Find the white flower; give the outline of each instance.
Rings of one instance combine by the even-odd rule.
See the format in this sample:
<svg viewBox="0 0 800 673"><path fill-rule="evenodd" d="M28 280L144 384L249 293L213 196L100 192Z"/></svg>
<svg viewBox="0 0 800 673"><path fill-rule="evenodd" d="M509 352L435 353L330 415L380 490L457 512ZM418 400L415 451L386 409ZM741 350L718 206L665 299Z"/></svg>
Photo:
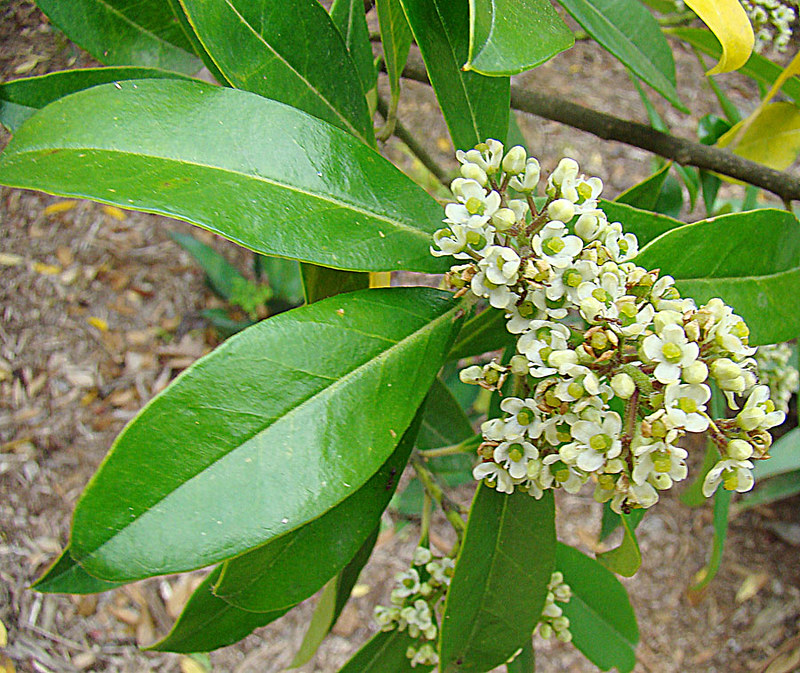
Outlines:
<svg viewBox="0 0 800 673"><path fill-rule="evenodd" d="M391 593L392 603L402 602L403 598L413 595L419 592L420 588L420 580L418 571L412 568L403 573L400 573L395 576L396 586Z"/></svg>
<svg viewBox="0 0 800 673"><path fill-rule="evenodd" d="M497 285L507 285L516 283L518 279L518 272L521 260L518 254L512 248L501 246L491 246L485 250L485 257L478 264L479 268L484 271L488 280Z"/></svg>
<svg viewBox="0 0 800 673"><path fill-rule="evenodd" d="M555 373L558 369L548 364L548 358L553 351L568 349L569 328L562 324L539 320L532 320L529 324L531 329L520 337L517 344L518 351L526 356L529 361L531 375L540 378Z"/></svg>
<svg viewBox="0 0 800 673"><path fill-rule="evenodd" d="M487 192L476 180L459 178L452 182L451 188L459 203L450 203L445 206L446 223L462 224L471 229L482 229L501 204L501 197L496 191Z"/></svg>
<svg viewBox="0 0 800 673"><path fill-rule="evenodd" d="M530 156L526 161L524 174L521 177L517 175L511 178L509 182L510 187L517 191L525 193L530 193L535 190L540 178L540 166L538 160Z"/></svg>
<svg viewBox="0 0 800 673"><path fill-rule="evenodd" d="M474 148L467 151L459 150L456 153L457 160L463 164L468 163L472 163L478 165L486 174L490 176L495 174L499 171L503 157L503 144L494 139L488 139L485 143L481 143Z"/></svg>
<svg viewBox="0 0 800 673"><path fill-rule="evenodd" d="M467 228L463 225L453 224L448 228L443 228L436 231L433 236L434 244L439 248L438 250L431 245L430 250L431 254L437 257L446 256L454 256L459 255L459 258L469 257L469 255L462 254L467 246Z"/></svg>
<svg viewBox="0 0 800 673"><path fill-rule="evenodd" d="M496 308L503 309L507 308L517 300L518 296L510 290L508 286L504 284L496 284L487 278L485 271L481 270L471 279L471 288L474 294L480 297L488 298L491 305Z"/></svg>
<svg viewBox="0 0 800 673"><path fill-rule="evenodd" d="M495 448L493 457L496 462L504 466L513 480L521 480L527 476L527 464L529 460L535 460L539 454L537 449L529 442L520 439L516 440L505 441Z"/></svg>
<svg viewBox="0 0 800 673"><path fill-rule="evenodd" d="M682 327L671 324L664 327L660 335L649 335L642 341L642 348L647 358L652 362L658 363L654 372L655 379L664 384L676 382L680 379L681 369L693 363L699 355L699 346L693 342L689 342Z"/></svg>
<svg viewBox="0 0 800 673"><path fill-rule="evenodd" d="M426 569L434 582L440 585L449 585L455 565L454 559L449 558L434 559L426 565Z"/></svg>
<svg viewBox="0 0 800 673"><path fill-rule="evenodd" d="M416 566L421 566L426 564L432 560L432 554L429 548L423 547L417 547L415 550L412 563Z"/></svg>
<svg viewBox="0 0 800 673"><path fill-rule="evenodd" d="M501 466L493 462L484 462L477 465L473 470L473 476L477 481L486 480L488 486L495 488L500 492L507 493L513 493L514 487L514 483L508 472Z"/></svg>
<svg viewBox="0 0 800 673"><path fill-rule="evenodd" d="M579 472L574 468L562 462L558 453L544 457L543 462L542 472L539 478L540 483L546 488L554 483L563 488L569 493L573 494L577 493L588 479L588 475Z"/></svg>
<svg viewBox="0 0 800 673"><path fill-rule="evenodd" d="M511 416L505 420L504 437L510 439L527 435L531 435L539 421L540 413L534 400L530 398L524 400L516 397L507 397L501 402L500 407L504 412L511 414Z"/></svg>
<svg viewBox="0 0 800 673"><path fill-rule="evenodd" d="M481 430L483 437L489 441L502 441L507 437L505 421L499 418L490 419L482 423Z"/></svg>
<svg viewBox="0 0 800 673"><path fill-rule="evenodd" d="M640 435L635 436L630 446L634 456L634 467L631 477L634 484L641 485L661 475L667 475L673 481L680 481L686 478L688 471L685 461L688 455L687 451L672 444L678 437L677 431L672 430L663 441L653 438L645 438Z"/></svg>
<svg viewBox="0 0 800 673"><path fill-rule="evenodd" d="M582 249L583 243L579 237L568 234L568 230L563 222L555 220L547 223L543 229L533 237L531 245L535 253L554 266L560 268L569 266Z"/></svg>
<svg viewBox="0 0 800 673"><path fill-rule="evenodd" d="M786 416L784 412L776 410L774 404L770 399L770 389L764 385L759 385L752 390L741 412L736 417L737 424L747 432L755 430L767 430L784 422Z"/></svg>
<svg viewBox="0 0 800 673"><path fill-rule="evenodd" d="M621 453L621 444L619 436L621 426L621 418L616 412L607 412L603 417L601 425L595 422L582 420L578 421L572 426L571 433L575 440L573 444L566 446L573 446L576 452L574 464L583 471L590 472L598 470L604 463L607 458L614 458Z"/></svg>
<svg viewBox="0 0 800 673"><path fill-rule="evenodd" d="M739 460L728 458L719 461L708 473L705 478L702 489L704 496L708 498L714 493L721 481L726 490L745 492L751 489L754 483L752 472L753 464L750 460Z"/></svg>
<svg viewBox="0 0 800 673"><path fill-rule="evenodd" d="M635 235L631 233L621 234L621 225L619 230L615 228L611 227L606 235L604 244L610 254L612 260L616 262L623 262L634 258L638 253L638 241ZM613 223L618 225L620 223Z"/></svg>
<svg viewBox="0 0 800 673"><path fill-rule="evenodd" d="M664 404L668 417L676 427L684 428L691 432L703 432L708 428L709 422L708 417L703 413L706 409L706 402L711 398L711 392L708 386L700 384L684 384L672 383L667 385L665 392Z"/></svg>

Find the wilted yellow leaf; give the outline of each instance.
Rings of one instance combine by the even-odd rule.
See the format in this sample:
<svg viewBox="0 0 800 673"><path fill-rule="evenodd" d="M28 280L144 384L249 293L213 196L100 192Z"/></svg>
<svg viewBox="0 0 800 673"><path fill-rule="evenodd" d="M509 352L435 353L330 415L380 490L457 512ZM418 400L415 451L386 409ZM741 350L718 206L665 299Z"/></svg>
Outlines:
<svg viewBox="0 0 800 673"><path fill-rule="evenodd" d="M706 74L710 75L735 71L744 65L752 53L754 42L754 35L752 26L739 0L686 0L686 4L690 7L709 28L719 40L723 51L719 63Z"/></svg>
<svg viewBox="0 0 800 673"><path fill-rule="evenodd" d="M0 622L0 648L5 648L8 644L8 638L7 629L1 619Z"/></svg>
<svg viewBox="0 0 800 673"><path fill-rule="evenodd" d="M368 585L359 583L355 584L351 592L351 596L354 598L358 598L362 597L366 595L371 591L371 587Z"/></svg>
<svg viewBox="0 0 800 673"><path fill-rule="evenodd" d="M377 288L388 287L390 286L391 274L390 272L370 272L369 277L369 288Z"/></svg>
<svg viewBox="0 0 800 673"><path fill-rule="evenodd" d="M189 656L182 656L180 660L180 668L182 673L208 673L209 669L204 664Z"/></svg>
<svg viewBox="0 0 800 673"><path fill-rule="evenodd" d="M121 221L126 218L126 213L121 209L117 207L109 205L103 205L102 209L106 214L115 219Z"/></svg>
<svg viewBox="0 0 800 673"><path fill-rule="evenodd" d="M63 200L52 204L48 206L44 209L44 214L49 215L68 211L74 208L77 204L77 200Z"/></svg>
<svg viewBox="0 0 800 673"><path fill-rule="evenodd" d="M8 253L0 253L0 266L14 266L18 265L24 261L23 257L19 255Z"/></svg>
<svg viewBox="0 0 800 673"><path fill-rule="evenodd" d="M86 318L88 323L102 332L108 331L108 323L104 319L94 316Z"/></svg>
<svg viewBox="0 0 800 673"><path fill-rule="evenodd" d="M717 144L720 148L731 146L731 150L737 155L777 170L785 170L794 162L800 152L800 108L789 102L770 103L763 108L758 116L749 121L749 125L733 147L731 143L738 137L745 120L735 125L720 138Z"/></svg>
<svg viewBox="0 0 800 673"><path fill-rule="evenodd" d="M61 273L62 269L59 265L51 265L38 262L34 262L32 265L33 270L38 273L45 275L56 275Z"/></svg>
<svg viewBox="0 0 800 673"><path fill-rule="evenodd" d="M7 657L3 655L0 655L0 673L16 673L16 669L14 663Z"/></svg>

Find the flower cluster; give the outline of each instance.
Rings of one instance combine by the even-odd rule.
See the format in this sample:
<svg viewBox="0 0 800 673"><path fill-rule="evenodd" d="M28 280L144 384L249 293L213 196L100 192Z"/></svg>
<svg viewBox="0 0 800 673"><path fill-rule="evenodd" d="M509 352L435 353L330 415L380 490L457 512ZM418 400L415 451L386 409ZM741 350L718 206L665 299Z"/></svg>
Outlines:
<svg viewBox="0 0 800 673"><path fill-rule="evenodd" d="M428 548L419 547L415 550L411 569L395 576L396 584L390 595L391 606L377 606L373 614L382 631L389 631L395 628L402 631L407 629L410 636L418 641L409 647L406 653L413 668L418 664L433 665L438 663L434 642L437 636L437 626L435 618L434 608L445 594L453 573L454 562L451 558L435 558Z"/></svg>
<svg viewBox="0 0 800 673"><path fill-rule="evenodd" d="M754 50L759 53L766 51L772 47L779 52L785 51L792 35L792 25L795 21L797 15L792 3L775 0L740 0L753 26L755 37Z"/></svg>
<svg viewBox="0 0 800 673"><path fill-rule="evenodd" d="M685 433L709 431L722 456L703 484L707 496L722 482L728 490L746 491L752 487L752 460L764 456L772 440L767 430L783 420L783 413L775 410L767 387L756 385L754 350L748 344L748 325L723 302L715 298L699 308L691 298L682 298L671 277L634 264L639 242L617 222L609 222L598 201L603 185L599 178L583 176L576 161L564 158L544 183L544 197L533 197L540 182L540 164L518 145L505 152L502 143L492 139L458 155L462 176L451 183L456 201L445 206L445 227L435 232L432 255L449 255L466 263L452 267L446 278L459 294L473 293L506 314L508 331L518 336L516 353L507 363L468 367L460 373L463 381L499 391L509 376L514 381L513 392L501 401L502 417L485 421L475 478L507 494L518 488L539 499L545 489L561 487L572 494L592 480L597 501L610 501L615 512L654 505L660 491L687 476L686 451L677 444ZM735 419L712 420L707 412L712 380L736 410L735 394L747 400Z"/></svg>
<svg viewBox="0 0 800 673"><path fill-rule="evenodd" d="M558 640L569 643L572 639L572 635L569 629L570 622L557 602L563 604L569 602L572 594L571 589L564 581L563 573L557 571L552 574L541 618L538 624L538 633L543 639L548 639L554 635Z"/></svg>
<svg viewBox="0 0 800 673"><path fill-rule="evenodd" d="M800 378L796 364L796 359L789 344L783 343L779 344L760 346L755 355L759 380L769 386L771 398L775 401L776 408L788 414L789 403L792 395L797 392L800 387Z"/></svg>

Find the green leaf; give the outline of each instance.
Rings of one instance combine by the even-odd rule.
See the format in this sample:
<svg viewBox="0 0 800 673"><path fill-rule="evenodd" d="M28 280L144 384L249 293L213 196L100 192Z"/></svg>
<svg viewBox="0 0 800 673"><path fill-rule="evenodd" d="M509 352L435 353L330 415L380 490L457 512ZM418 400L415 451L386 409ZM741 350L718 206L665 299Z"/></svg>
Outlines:
<svg viewBox="0 0 800 673"><path fill-rule="evenodd" d="M377 72L369 36L369 32L366 20L365 8L363 0L334 0L330 10L331 19L339 31L354 63L365 95L377 86Z"/></svg>
<svg viewBox="0 0 800 673"><path fill-rule="evenodd" d="M533 647L532 642L526 642L523 646L521 651L512 662L506 665L507 673L535 673L535 653Z"/></svg>
<svg viewBox="0 0 800 673"><path fill-rule="evenodd" d="M650 211L654 210L663 186L673 163L667 162L658 170L653 174L641 182L628 189L615 198L615 202L629 205L644 210Z"/></svg>
<svg viewBox="0 0 800 673"><path fill-rule="evenodd" d="M37 4L50 20L70 38L102 63L110 65L134 65L161 68L189 74L197 73L203 65L191 52L192 47L170 6L162 0L59 0L37 0Z"/></svg>
<svg viewBox="0 0 800 673"><path fill-rule="evenodd" d="M220 71L200 41L182 7L179 0L166 0L177 20L186 38L191 45L194 53L198 55L207 69L217 82L221 83L225 83L226 79Z"/></svg>
<svg viewBox="0 0 800 673"><path fill-rule="evenodd" d="M701 51L717 59L722 57L722 49L718 40L710 31L702 28L679 27L669 29L669 34L679 38L696 47ZM750 77L770 87L783 72L783 67L753 52L745 65L740 68L739 72ZM789 97L796 102L800 102L800 79L796 77L790 77L783 85L781 90Z"/></svg>
<svg viewBox="0 0 800 673"><path fill-rule="evenodd" d="M475 495L465 535L447 597L441 631L440 656L442 673L483 672L503 663L530 638L540 617L555 561L555 547L554 504L552 492L546 492L540 501L521 491L509 494L500 493L481 484Z"/></svg>
<svg viewBox="0 0 800 673"><path fill-rule="evenodd" d="M399 96L400 84L400 76L406 63L412 39L412 33L399 0L377 0L376 5L379 22L384 59L389 80L391 92L393 97Z"/></svg>
<svg viewBox="0 0 800 673"><path fill-rule="evenodd" d="M258 613L242 610L215 596L212 591L212 586L219 577L220 569L216 568L205 579L193 593L173 627L164 639L147 648L148 650L184 653L205 652L236 643L257 628L267 625L285 614L289 608L267 613Z"/></svg>
<svg viewBox="0 0 800 673"><path fill-rule="evenodd" d="M711 582L718 572L721 563L727 531L730 506L732 492L722 488L718 488L714 497L714 509L713 520L714 534L711 555L707 566L697 573L696 581L688 590L690 594L700 592Z"/></svg>
<svg viewBox="0 0 800 673"><path fill-rule="evenodd" d="M396 630L379 632L374 636L340 669L339 673L428 673L434 669L429 666L420 666L412 667L406 653L409 646L413 645L417 642L409 636L407 630L400 631Z"/></svg>
<svg viewBox="0 0 800 673"><path fill-rule="evenodd" d="M274 298L282 300L291 306L299 305L304 299L302 278L300 265L295 261L271 256L257 255L255 264L257 276L265 276L274 292Z"/></svg>
<svg viewBox="0 0 800 673"><path fill-rule="evenodd" d="M468 149L490 138L505 142L508 126L510 102L510 79L506 77L487 77L474 72L465 72L460 68L467 60L469 44L469 0L401 0L409 23L421 52L435 93L456 149Z"/></svg>
<svg viewBox="0 0 800 673"><path fill-rule="evenodd" d="M782 474L800 469L800 428L795 427L774 442L769 450L770 459L755 461L755 466L753 472L754 477L758 481Z"/></svg>
<svg viewBox="0 0 800 673"><path fill-rule="evenodd" d="M679 217L683 207L683 191L677 178L670 174L668 174L654 206L655 211L670 217L676 218Z"/></svg>
<svg viewBox="0 0 800 673"><path fill-rule="evenodd" d="M800 226L793 214L773 208L721 216L678 227L664 234L644 247L634 261L648 269L662 268L675 278L678 289L701 304L714 297L720 297L746 321L751 331L750 344L776 343L794 338L800 331L800 314L796 311L794 302L800 278Z"/></svg>
<svg viewBox="0 0 800 673"><path fill-rule="evenodd" d="M596 561L569 546L559 543L556 550L556 568L563 573L566 583L572 588L572 596L569 602L563 606L564 613L569 619L574 645L593 663L605 672L615 666L621 673L629 673L636 664L635 647L639 640L637 622L624 587L612 573Z"/></svg>
<svg viewBox="0 0 800 673"><path fill-rule="evenodd" d="M720 454L712 440L708 439L702 466L691 483L681 492L679 498L684 505L691 507L698 507L704 504L707 500L702 491L702 487L706 476L720 458Z"/></svg>
<svg viewBox="0 0 800 673"><path fill-rule="evenodd" d="M686 225L682 221L614 201L601 200L600 207L606 214L609 222L620 221L624 231L636 234L640 248L668 231Z"/></svg>
<svg viewBox="0 0 800 673"><path fill-rule="evenodd" d="M468 60L463 69L472 70L487 75L513 75L535 67L574 45L574 36L548 0L470 0L470 36Z"/></svg>
<svg viewBox="0 0 800 673"><path fill-rule="evenodd" d="M432 382L456 331L459 306L448 294L425 288L389 288L341 295L274 316L240 332L190 368L142 410L122 432L76 506L71 540L73 557L91 573L108 580L127 580L197 568L230 558L311 522L356 492L375 473L393 451Z"/></svg>
<svg viewBox="0 0 800 673"><path fill-rule="evenodd" d="M784 473L771 478L758 485L753 491L747 494L739 501L737 509L741 510L764 504L768 504L800 493L800 470Z"/></svg>
<svg viewBox="0 0 800 673"><path fill-rule="evenodd" d="M369 273L353 273L310 264L301 264L301 274L305 299L308 304L339 294L369 288Z"/></svg>
<svg viewBox="0 0 800 673"><path fill-rule="evenodd" d="M117 67L90 68L55 72L40 76L14 80L0 84L0 122L13 133L18 127L38 110L52 102L69 94L102 84L118 81L137 79L189 79L185 75L155 68L121 66Z"/></svg>
<svg viewBox="0 0 800 673"><path fill-rule="evenodd" d="M426 449L455 445L471 437L475 434L469 421L459 403L444 383L437 376L426 398L425 410L419 435L417 439L417 448Z"/></svg>
<svg viewBox="0 0 800 673"><path fill-rule="evenodd" d="M377 540L380 528L378 525L351 562L335 577L326 584L321 594L303 640L289 668L301 667L312 658L322 642L335 624L349 597L360 573L370 556Z"/></svg>
<svg viewBox="0 0 800 673"><path fill-rule="evenodd" d="M70 554L69 546L67 546L58 558L30 587L35 590L44 593L90 594L108 591L122 585L120 583L110 582L96 578L88 574L81 566L76 563Z"/></svg>
<svg viewBox="0 0 800 673"><path fill-rule="evenodd" d="M448 355L448 360L455 360L475 356L487 352L506 348L515 344L517 338L507 330L504 311L488 308L466 322L451 351Z"/></svg>
<svg viewBox="0 0 800 673"><path fill-rule="evenodd" d="M507 143L509 147L517 146L521 146L527 150L527 142L519 125L516 114L513 109L509 111L509 124L507 136Z"/></svg>
<svg viewBox="0 0 800 673"><path fill-rule="evenodd" d="M561 4L586 31L603 47L618 59L638 77L648 84L679 110L689 112L680 99L676 87L675 66L671 50L657 22L638 0L559 0Z"/></svg>
<svg viewBox="0 0 800 673"><path fill-rule="evenodd" d="M611 571L626 577L631 577L638 571L642 561L641 553L635 533L635 529L643 516L644 510L640 512L634 510L628 514L622 513L620 517L624 532L622 543L617 547L606 552L597 554L596 559L603 565Z"/></svg>
<svg viewBox="0 0 800 673"><path fill-rule="evenodd" d="M422 413L418 413L418 418L413 422L392 454L376 473L356 492L318 518L223 564L220 578L213 588L214 594L241 608L256 612L268 612L296 604L313 594L350 562L377 526L382 514L393 494L415 441Z"/></svg>
<svg viewBox="0 0 800 673"><path fill-rule="evenodd" d="M233 292L235 283L234 279L238 278L243 282L247 282L234 266L229 263L225 257L209 246L203 243L191 235L176 231L169 231L169 236L198 262L205 273L211 289L223 299L229 300Z"/></svg>
<svg viewBox="0 0 800 673"><path fill-rule="evenodd" d="M358 73L342 37L327 12L317 0L295 0L288 12L284 2L277 0L225 0L214 2L203 0L180 0L191 24L205 49L231 85L298 108L353 134L368 143L373 143L372 124Z"/></svg>
<svg viewBox="0 0 800 673"><path fill-rule="evenodd" d="M430 238L441 222L441 206L387 161L348 134L295 109L246 92L192 82L172 80L149 80L97 86L50 104L19 129L0 158L0 184L76 196L182 219L220 234L255 251L351 270L380 271L395 269L442 272L448 263L429 254Z"/></svg>

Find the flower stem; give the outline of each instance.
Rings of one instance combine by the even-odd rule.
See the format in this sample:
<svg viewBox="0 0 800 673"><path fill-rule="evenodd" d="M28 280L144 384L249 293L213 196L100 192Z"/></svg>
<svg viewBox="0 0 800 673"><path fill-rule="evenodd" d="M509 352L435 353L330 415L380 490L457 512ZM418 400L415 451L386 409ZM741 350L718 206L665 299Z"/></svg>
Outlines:
<svg viewBox="0 0 800 673"><path fill-rule="evenodd" d="M424 460L418 453L413 453L411 459L412 465L425 490L430 496L442 509L446 517L455 530L459 538L463 535L466 525L459 513L460 507L450 499L444 492L442 488L437 481L435 476L427 466Z"/></svg>

